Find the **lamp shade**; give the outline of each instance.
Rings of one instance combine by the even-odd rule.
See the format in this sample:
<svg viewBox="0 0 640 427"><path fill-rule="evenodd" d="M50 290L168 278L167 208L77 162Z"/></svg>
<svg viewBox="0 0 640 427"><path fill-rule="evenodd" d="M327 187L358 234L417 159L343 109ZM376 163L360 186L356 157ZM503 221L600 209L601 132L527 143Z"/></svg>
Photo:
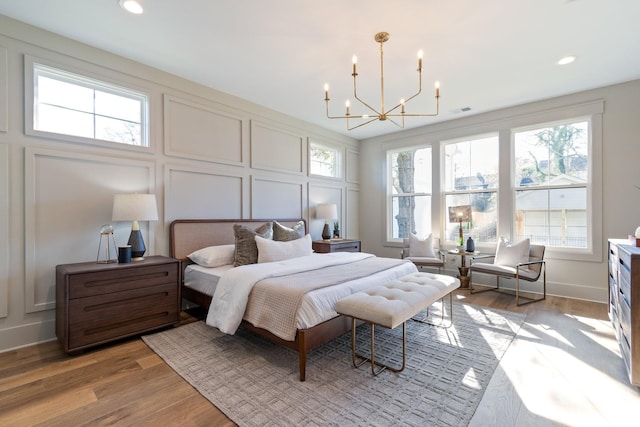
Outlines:
<svg viewBox="0 0 640 427"><path fill-rule="evenodd" d="M158 220L158 215L155 194L115 194L114 198L112 216L112 221L153 221Z"/></svg>
<svg viewBox="0 0 640 427"><path fill-rule="evenodd" d="M318 204L316 210L316 218L325 219L325 220L336 219L338 218L337 205L335 204Z"/></svg>
<svg viewBox="0 0 640 427"><path fill-rule="evenodd" d="M472 219L472 205L461 205L459 206L455 206L449 207L449 222L470 222Z"/></svg>

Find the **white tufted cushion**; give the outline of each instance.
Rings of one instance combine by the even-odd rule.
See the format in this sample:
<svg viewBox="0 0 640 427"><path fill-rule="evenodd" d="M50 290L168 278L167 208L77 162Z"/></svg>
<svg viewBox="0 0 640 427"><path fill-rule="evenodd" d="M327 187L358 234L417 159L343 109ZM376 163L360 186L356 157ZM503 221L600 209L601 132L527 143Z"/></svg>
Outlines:
<svg viewBox="0 0 640 427"><path fill-rule="evenodd" d="M392 329L404 322L460 286L459 280L450 276L420 272L416 272L402 277L382 286L375 287L365 291L355 293L338 301L335 308L338 313L369 322Z"/></svg>

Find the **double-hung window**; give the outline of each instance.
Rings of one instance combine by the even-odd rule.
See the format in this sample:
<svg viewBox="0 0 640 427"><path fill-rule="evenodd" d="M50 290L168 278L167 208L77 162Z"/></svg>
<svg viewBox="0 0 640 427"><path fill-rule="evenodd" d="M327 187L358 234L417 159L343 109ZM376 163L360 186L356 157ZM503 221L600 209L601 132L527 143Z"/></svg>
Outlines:
<svg viewBox="0 0 640 427"><path fill-rule="evenodd" d="M42 132L143 147L149 147L148 128L148 98L146 94L34 62L33 67L33 131Z"/></svg>
<svg viewBox="0 0 640 427"><path fill-rule="evenodd" d="M441 217L445 226L445 241L459 243L459 229L463 227L463 239L466 240L470 235L476 242L495 242L497 238L498 203L499 153L499 139L497 134L493 134L454 141L447 141L443 143L443 196L445 209ZM471 217L469 221L459 222L452 221L448 212L454 212L464 206L471 206Z"/></svg>
<svg viewBox="0 0 640 427"><path fill-rule="evenodd" d="M409 237L410 232L422 237L426 236L431 230L432 180L432 151L431 146L393 150L387 151L388 179L388 186L387 241L396 241Z"/></svg>
<svg viewBox="0 0 640 427"><path fill-rule="evenodd" d="M531 242L552 247L581 248L588 248L589 221L587 208L589 177L589 122L585 120L570 121L515 130L513 134L515 165L514 169L515 193L515 228L514 233L517 239L530 238Z"/></svg>

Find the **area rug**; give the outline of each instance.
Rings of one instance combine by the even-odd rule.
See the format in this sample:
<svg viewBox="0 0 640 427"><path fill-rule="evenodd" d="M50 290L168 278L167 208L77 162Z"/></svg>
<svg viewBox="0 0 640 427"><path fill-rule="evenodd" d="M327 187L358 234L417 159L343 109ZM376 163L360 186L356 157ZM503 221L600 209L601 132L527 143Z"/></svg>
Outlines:
<svg viewBox="0 0 640 427"><path fill-rule="evenodd" d="M469 423L497 365L523 323L524 315L455 302L453 327L446 329L412 321L407 322L407 358L405 371L398 373L387 371L372 377L369 363L355 369L351 363L350 333L346 334L308 353L306 382L299 382L297 353L272 343L248 331L240 330L233 336L224 334L200 321L144 337L144 341L180 375L239 426L463 426ZM402 327L391 330L376 327L376 356L395 366L401 365L401 347ZM361 325L358 329L358 350L368 354L369 344L369 326ZM439 303L427 315L439 322Z"/></svg>

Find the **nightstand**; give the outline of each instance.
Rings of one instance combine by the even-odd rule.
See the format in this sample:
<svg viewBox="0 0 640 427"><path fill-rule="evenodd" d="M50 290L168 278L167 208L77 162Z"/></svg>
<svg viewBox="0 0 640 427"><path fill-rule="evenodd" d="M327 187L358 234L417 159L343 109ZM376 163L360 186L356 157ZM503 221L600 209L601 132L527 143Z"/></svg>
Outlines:
<svg viewBox="0 0 640 427"><path fill-rule="evenodd" d="M339 239L332 239L330 240L321 240L312 242L312 249L317 253L347 252L361 252L361 240Z"/></svg>
<svg viewBox="0 0 640 427"><path fill-rule="evenodd" d="M56 266L56 334L65 352L74 354L91 347L130 336L176 324L179 320L181 305L179 260L162 256L150 256L141 261L123 264L115 263L101 264L94 262L60 265Z"/></svg>

